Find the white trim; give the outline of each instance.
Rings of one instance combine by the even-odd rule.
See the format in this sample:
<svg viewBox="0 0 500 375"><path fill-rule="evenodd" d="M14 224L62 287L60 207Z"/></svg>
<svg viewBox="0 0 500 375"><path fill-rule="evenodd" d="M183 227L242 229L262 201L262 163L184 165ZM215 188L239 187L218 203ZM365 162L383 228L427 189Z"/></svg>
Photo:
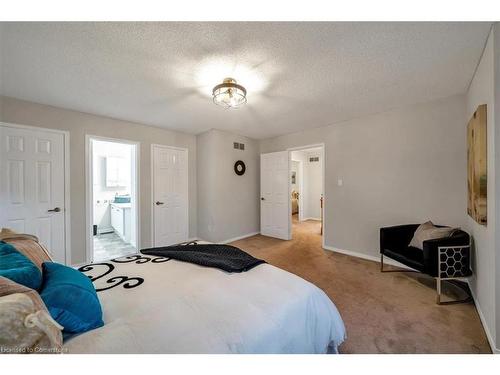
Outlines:
<svg viewBox="0 0 500 375"><path fill-rule="evenodd" d="M224 240L218 243L225 244L239 240L254 236L260 234L260 231L256 231L258 232L254 232L250 233L240 236Z"/></svg>
<svg viewBox="0 0 500 375"><path fill-rule="evenodd" d="M288 205L287 234L287 238L283 238L281 239L287 240L291 240L293 239L292 232L293 232L292 227L292 215L291 192L292 189L291 184L291 176L292 162L292 158L291 151L287 150L288 160L287 186L288 194ZM260 206L261 210L262 210L262 205Z"/></svg>
<svg viewBox="0 0 500 375"><path fill-rule="evenodd" d="M322 218L306 217L308 218L304 218L302 221L312 220L315 221L320 221L321 219Z"/></svg>
<svg viewBox="0 0 500 375"><path fill-rule="evenodd" d="M33 130L38 130L62 134L67 134L69 137L69 131L65 130L55 129L36 126L25 125L12 123L0 122L0 125L8 127L18 128L22 129Z"/></svg>
<svg viewBox="0 0 500 375"><path fill-rule="evenodd" d="M152 249L155 245L155 237L154 218L155 214L154 209L155 211L154 202L154 144L151 144L150 149L150 177L151 195L150 199L151 217L151 241L150 246Z"/></svg>
<svg viewBox="0 0 500 375"><path fill-rule="evenodd" d="M131 181L135 186L135 194L136 228L136 247L138 254L141 246L141 238L140 215L141 215L140 206L140 142L124 139L120 139L100 136L89 134L85 134L85 190L86 194L85 198L86 202L86 242L85 246L87 263L91 263L93 260L93 235L91 229L93 222L93 176L92 163L90 163L90 157L92 157L92 152L91 141L94 140L127 144L135 147L135 162L136 176L135 181Z"/></svg>
<svg viewBox="0 0 500 375"><path fill-rule="evenodd" d="M72 257L71 250L71 230L70 189L70 132L65 130L54 129L35 126L24 125L4 122L0 122L0 126L39 131L43 131L55 133L63 135L64 143L64 207L65 237L65 264L70 266Z"/></svg>
<svg viewBox="0 0 500 375"><path fill-rule="evenodd" d="M187 208L188 214L187 214L188 236L190 231L189 222L189 204L190 200L189 189L189 149L184 147L171 146L159 144L151 144L150 154L151 178L151 242L151 247L155 247L155 214L154 191L154 149L155 147L171 149L176 150L185 151L186 153L187 161L186 159L187 171L186 177L187 179L187 187L188 191L187 200ZM194 238L192 239L187 239L185 242L197 240Z"/></svg>
<svg viewBox="0 0 500 375"><path fill-rule="evenodd" d="M299 188L299 192L298 213L298 217L299 221L304 221L305 206L304 201L304 163L303 161L299 161L299 171L300 175Z"/></svg>
<svg viewBox="0 0 500 375"><path fill-rule="evenodd" d="M65 223L66 253L66 265L70 265L72 263L71 242L71 226L70 193L70 135L69 131L66 132L64 137L65 141L64 147L65 157Z"/></svg>
<svg viewBox="0 0 500 375"><path fill-rule="evenodd" d="M472 288L471 287L469 279L468 278L467 283L471 292L472 297L481 322L484 330L486 334L488 341L488 342L493 353L494 354L500 354L500 349L496 348L494 337L491 332L488 326L480 305Z"/></svg>
<svg viewBox="0 0 500 375"><path fill-rule="evenodd" d="M342 254L359 258L375 262L380 264L380 257L375 256L366 254L359 252L348 250L341 249L330 246L324 245L323 248L324 249ZM389 258L385 257L384 260L384 264L387 264L411 270L413 270L412 268L405 265Z"/></svg>
<svg viewBox="0 0 500 375"><path fill-rule="evenodd" d="M288 151L299 151L307 149L324 147L325 144L323 143L315 143L317 144L312 144L308 145L293 147L285 149Z"/></svg>
<svg viewBox="0 0 500 375"><path fill-rule="evenodd" d="M160 144L152 143L151 146L153 149L153 146L161 147L162 148L166 148L183 151L187 151L188 153L188 148L183 147L175 146Z"/></svg>
<svg viewBox="0 0 500 375"><path fill-rule="evenodd" d="M322 225L322 247L326 248L325 238L326 228L327 228L326 223L325 216L327 198L325 181L326 179L326 143L318 143L314 144L301 146L289 148L285 149L287 150L289 155L289 171L288 175L289 199L288 198L289 212L288 218L289 226L289 239L292 239L292 224L291 201L290 197L291 195L291 181L290 177L291 173L291 155L292 151L296 151L305 150L313 148L321 148L322 166L322 193L323 197L322 218L323 218ZM301 175L301 182L303 179ZM303 220L307 220L305 217Z"/></svg>
<svg viewBox="0 0 500 375"><path fill-rule="evenodd" d="M256 231L258 232L254 232L250 233L240 236L224 240L216 242L216 243L221 244L225 244L250 237L261 234L260 233L260 231ZM189 240L187 241L202 241L211 243L215 243L212 241L210 241L197 237Z"/></svg>
<svg viewBox="0 0 500 375"><path fill-rule="evenodd" d="M300 222L306 220L304 217L304 205L300 199L303 197L303 182L304 170L303 161L299 160L295 160L291 159L291 154L290 157L290 170L292 167L293 162L294 162L298 163L299 167L299 178L298 191L299 195L298 216L298 221Z"/></svg>
<svg viewBox="0 0 500 375"><path fill-rule="evenodd" d="M90 136L85 135L85 227L85 262L90 263L93 258L93 240L91 236L94 236L90 230L93 220L92 215L93 213L91 208L93 195L92 191L93 191L89 177L91 174L91 169L90 156L92 155L91 148Z"/></svg>

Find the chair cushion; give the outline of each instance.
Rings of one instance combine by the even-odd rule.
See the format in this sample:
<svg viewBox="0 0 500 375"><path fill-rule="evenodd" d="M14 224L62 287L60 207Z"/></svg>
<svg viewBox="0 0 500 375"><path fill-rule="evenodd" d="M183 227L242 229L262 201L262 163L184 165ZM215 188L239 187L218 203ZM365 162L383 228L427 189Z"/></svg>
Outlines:
<svg viewBox="0 0 500 375"><path fill-rule="evenodd" d="M461 228L441 227L437 227L430 221L427 222L422 224L417 228L411 241L409 245L410 246L418 249L423 250L423 242L427 240L443 238L449 237L458 230Z"/></svg>
<svg viewBox="0 0 500 375"><path fill-rule="evenodd" d="M383 254L399 262L419 271L424 271L424 266L423 251L414 247L407 247L396 252L388 249L384 249Z"/></svg>
<svg viewBox="0 0 500 375"><path fill-rule="evenodd" d="M34 263L10 244L0 240L0 275L20 284L35 290L40 289L42 281L42 276L40 271Z"/></svg>
<svg viewBox="0 0 500 375"><path fill-rule="evenodd" d="M52 262L46 262L42 264L43 272L43 284L40 294L51 315L58 323L64 327L63 333L67 334L80 333L85 332L100 327L104 324L102 318L102 309L94 287L89 278L79 271L70 267L60 264Z"/></svg>

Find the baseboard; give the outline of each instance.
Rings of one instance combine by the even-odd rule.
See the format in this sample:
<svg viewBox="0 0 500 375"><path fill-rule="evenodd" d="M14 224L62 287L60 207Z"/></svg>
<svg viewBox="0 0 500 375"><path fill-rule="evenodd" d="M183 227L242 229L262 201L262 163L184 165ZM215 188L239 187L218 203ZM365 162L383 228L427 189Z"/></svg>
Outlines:
<svg viewBox="0 0 500 375"><path fill-rule="evenodd" d="M378 257L354 251L341 249L326 245L322 247L327 250L359 258L375 262L380 264L380 257ZM384 260L384 264L391 265L406 269L413 270L413 269L403 264L389 258L385 257Z"/></svg>
<svg viewBox="0 0 500 375"><path fill-rule="evenodd" d="M113 227L104 227L100 229L98 227L98 233L97 233L98 235L105 234L114 233L115 231Z"/></svg>
<svg viewBox="0 0 500 375"><path fill-rule="evenodd" d="M305 217L307 218L303 218L301 221L313 220L314 221L321 221L321 219L320 218L310 217Z"/></svg>
<svg viewBox="0 0 500 375"><path fill-rule="evenodd" d="M260 232L253 232L244 235L228 239L220 241L217 241L217 243L221 244L225 244L239 240L250 237L256 235L260 234ZM213 243L215 241L209 241L198 237L191 240L195 240L207 242L211 242Z"/></svg>
<svg viewBox="0 0 500 375"><path fill-rule="evenodd" d="M484 330L486 334L492 353L496 354L500 354L500 349L496 348L496 345L490 330L488 326L480 305L472 288L471 288L469 280L467 280L472 297L481 322Z"/></svg>
<svg viewBox="0 0 500 375"><path fill-rule="evenodd" d="M240 236L236 237L221 241L218 242L224 244L225 244L239 240L250 237L260 234L260 232L253 232Z"/></svg>

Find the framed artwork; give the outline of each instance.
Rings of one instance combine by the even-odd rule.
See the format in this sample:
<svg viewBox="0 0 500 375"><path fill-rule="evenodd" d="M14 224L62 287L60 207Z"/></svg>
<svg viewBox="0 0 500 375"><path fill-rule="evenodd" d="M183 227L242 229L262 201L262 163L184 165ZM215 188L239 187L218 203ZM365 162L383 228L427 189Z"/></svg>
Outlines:
<svg viewBox="0 0 500 375"><path fill-rule="evenodd" d="M487 225L487 106L485 104L479 106L468 123L467 130L467 158L468 198L467 213L477 222L483 225Z"/></svg>

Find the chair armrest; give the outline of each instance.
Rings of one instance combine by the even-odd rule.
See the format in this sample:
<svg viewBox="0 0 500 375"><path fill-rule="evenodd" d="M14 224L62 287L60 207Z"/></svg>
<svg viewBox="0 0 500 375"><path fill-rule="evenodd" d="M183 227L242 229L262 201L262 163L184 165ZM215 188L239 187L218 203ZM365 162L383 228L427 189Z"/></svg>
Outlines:
<svg viewBox="0 0 500 375"><path fill-rule="evenodd" d="M439 252L439 248L450 247L466 247L467 256L465 260L469 263L470 255L470 239L468 234L460 230L458 233L450 237L429 240L423 241L423 259L425 272L434 277L438 277Z"/></svg>
<svg viewBox="0 0 500 375"><path fill-rule="evenodd" d="M420 224L409 224L405 225L401 225L389 227L380 228L380 251L382 254L385 249L396 250L400 250L407 247L419 225Z"/></svg>

